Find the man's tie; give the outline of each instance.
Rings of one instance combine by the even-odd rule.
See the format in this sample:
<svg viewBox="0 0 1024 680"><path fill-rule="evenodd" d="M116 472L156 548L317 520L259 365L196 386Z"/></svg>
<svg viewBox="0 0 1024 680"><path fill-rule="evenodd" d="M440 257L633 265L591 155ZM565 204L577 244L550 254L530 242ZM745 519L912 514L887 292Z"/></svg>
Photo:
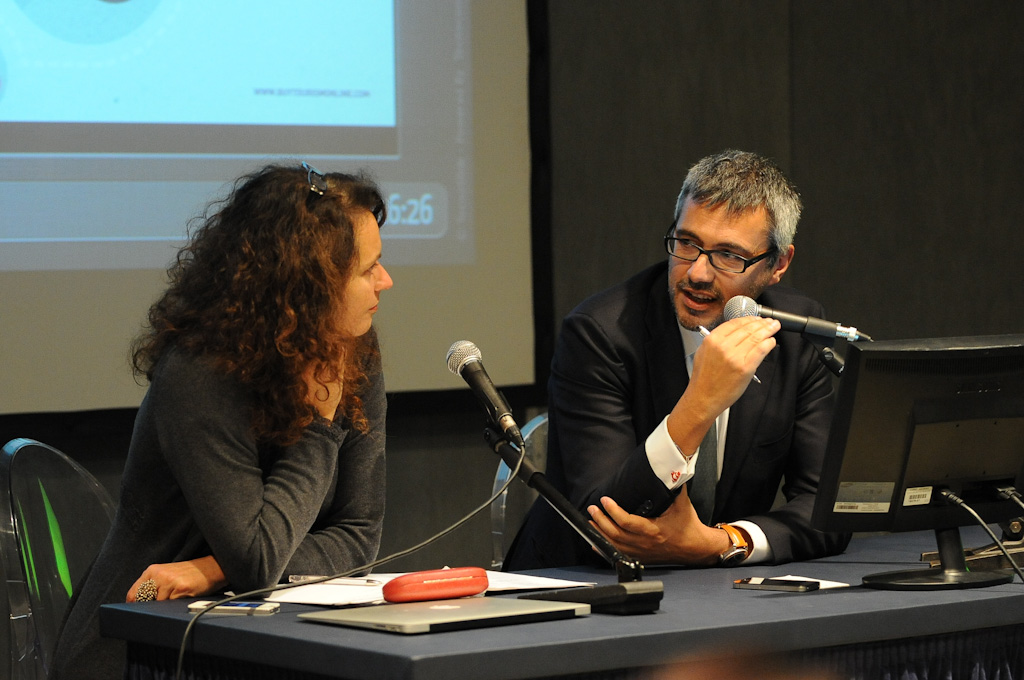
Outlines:
<svg viewBox="0 0 1024 680"><path fill-rule="evenodd" d="M700 445L694 476L688 483L688 495L699 517L704 524L710 525L715 499L715 490L717 483L717 423L713 423Z"/></svg>

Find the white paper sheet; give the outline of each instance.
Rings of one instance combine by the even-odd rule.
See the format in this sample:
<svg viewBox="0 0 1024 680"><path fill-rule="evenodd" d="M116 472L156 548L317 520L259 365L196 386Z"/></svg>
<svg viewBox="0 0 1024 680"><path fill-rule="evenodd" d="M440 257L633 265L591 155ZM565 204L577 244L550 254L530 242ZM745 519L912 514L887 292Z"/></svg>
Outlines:
<svg viewBox="0 0 1024 680"><path fill-rule="evenodd" d="M404 574L400 573L376 573L364 578L350 578L336 579L322 583L297 586L273 592L264 598L271 601L328 606L347 606L371 604L383 602L383 585L392 579ZM536 590L588 586L594 583L549 578L488 570L488 593L522 590Z"/></svg>

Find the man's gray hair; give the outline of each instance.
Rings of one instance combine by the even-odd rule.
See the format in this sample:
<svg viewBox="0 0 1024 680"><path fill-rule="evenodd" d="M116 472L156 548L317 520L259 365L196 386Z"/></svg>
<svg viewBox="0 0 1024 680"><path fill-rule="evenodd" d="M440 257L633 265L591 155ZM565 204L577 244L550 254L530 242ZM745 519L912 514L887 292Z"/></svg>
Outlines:
<svg viewBox="0 0 1024 680"><path fill-rule="evenodd" d="M677 224L687 199L707 208L725 205L730 213L736 214L763 206L768 214L769 224L769 247L775 251L772 257L773 263L793 242L802 208L802 204L797 190L773 161L753 153L735 150L728 150L703 158L690 168L676 203L674 220Z"/></svg>

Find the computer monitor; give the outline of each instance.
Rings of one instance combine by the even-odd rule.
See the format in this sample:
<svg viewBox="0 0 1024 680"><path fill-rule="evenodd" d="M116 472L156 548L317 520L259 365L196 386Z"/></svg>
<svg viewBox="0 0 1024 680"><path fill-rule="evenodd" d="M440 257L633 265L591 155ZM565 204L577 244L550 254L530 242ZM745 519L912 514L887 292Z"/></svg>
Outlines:
<svg viewBox="0 0 1024 680"><path fill-rule="evenodd" d="M1010 582L1014 573L1006 570L970 571L966 568L959 528L977 522L966 510L947 501L943 491L952 491L974 509L986 523L1000 522L1024 515L1019 505L996 491L1001 487L1021 488L1024 463L1024 334L850 343L848 347L812 521L816 528L827 531L860 532L935 530L941 566L865 576L863 585L887 589L935 589L980 587Z"/></svg>

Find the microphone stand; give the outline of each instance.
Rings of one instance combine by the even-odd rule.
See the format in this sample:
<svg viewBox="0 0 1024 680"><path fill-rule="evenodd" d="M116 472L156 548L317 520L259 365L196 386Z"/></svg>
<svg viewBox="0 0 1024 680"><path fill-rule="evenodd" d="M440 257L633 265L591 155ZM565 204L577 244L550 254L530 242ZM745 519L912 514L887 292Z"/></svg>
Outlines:
<svg viewBox="0 0 1024 680"><path fill-rule="evenodd" d="M834 352L832 348L835 338L830 335L823 336L816 333L805 331L800 334L817 351L820 361L837 377L841 377L845 367L844 360ZM874 340L865 333L860 332L852 339L846 338L851 341L862 340L870 342ZM855 331L857 329L846 329Z"/></svg>
<svg viewBox="0 0 1024 680"><path fill-rule="evenodd" d="M618 578L618 584L613 586L595 586L584 588L569 588L545 591L520 596L524 598L578 602L590 604L593 612L621 614L649 613L657 610L663 595L663 585L661 581L642 582L643 565L615 548L563 494L555 488L539 470L525 457L524 452L516 448L492 427L486 427L484 434L485 440L504 461L511 471L518 469L517 477L533 489L607 561L614 567Z"/></svg>
<svg viewBox="0 0 1024 680"><path fill-rule="evenodd" d="M800 335L815 349L818 354L819 360L837 377L841 377L845 367L844 360L835 353L832 347L835 339L823 339L819 336L804 332Z"/></svg>

